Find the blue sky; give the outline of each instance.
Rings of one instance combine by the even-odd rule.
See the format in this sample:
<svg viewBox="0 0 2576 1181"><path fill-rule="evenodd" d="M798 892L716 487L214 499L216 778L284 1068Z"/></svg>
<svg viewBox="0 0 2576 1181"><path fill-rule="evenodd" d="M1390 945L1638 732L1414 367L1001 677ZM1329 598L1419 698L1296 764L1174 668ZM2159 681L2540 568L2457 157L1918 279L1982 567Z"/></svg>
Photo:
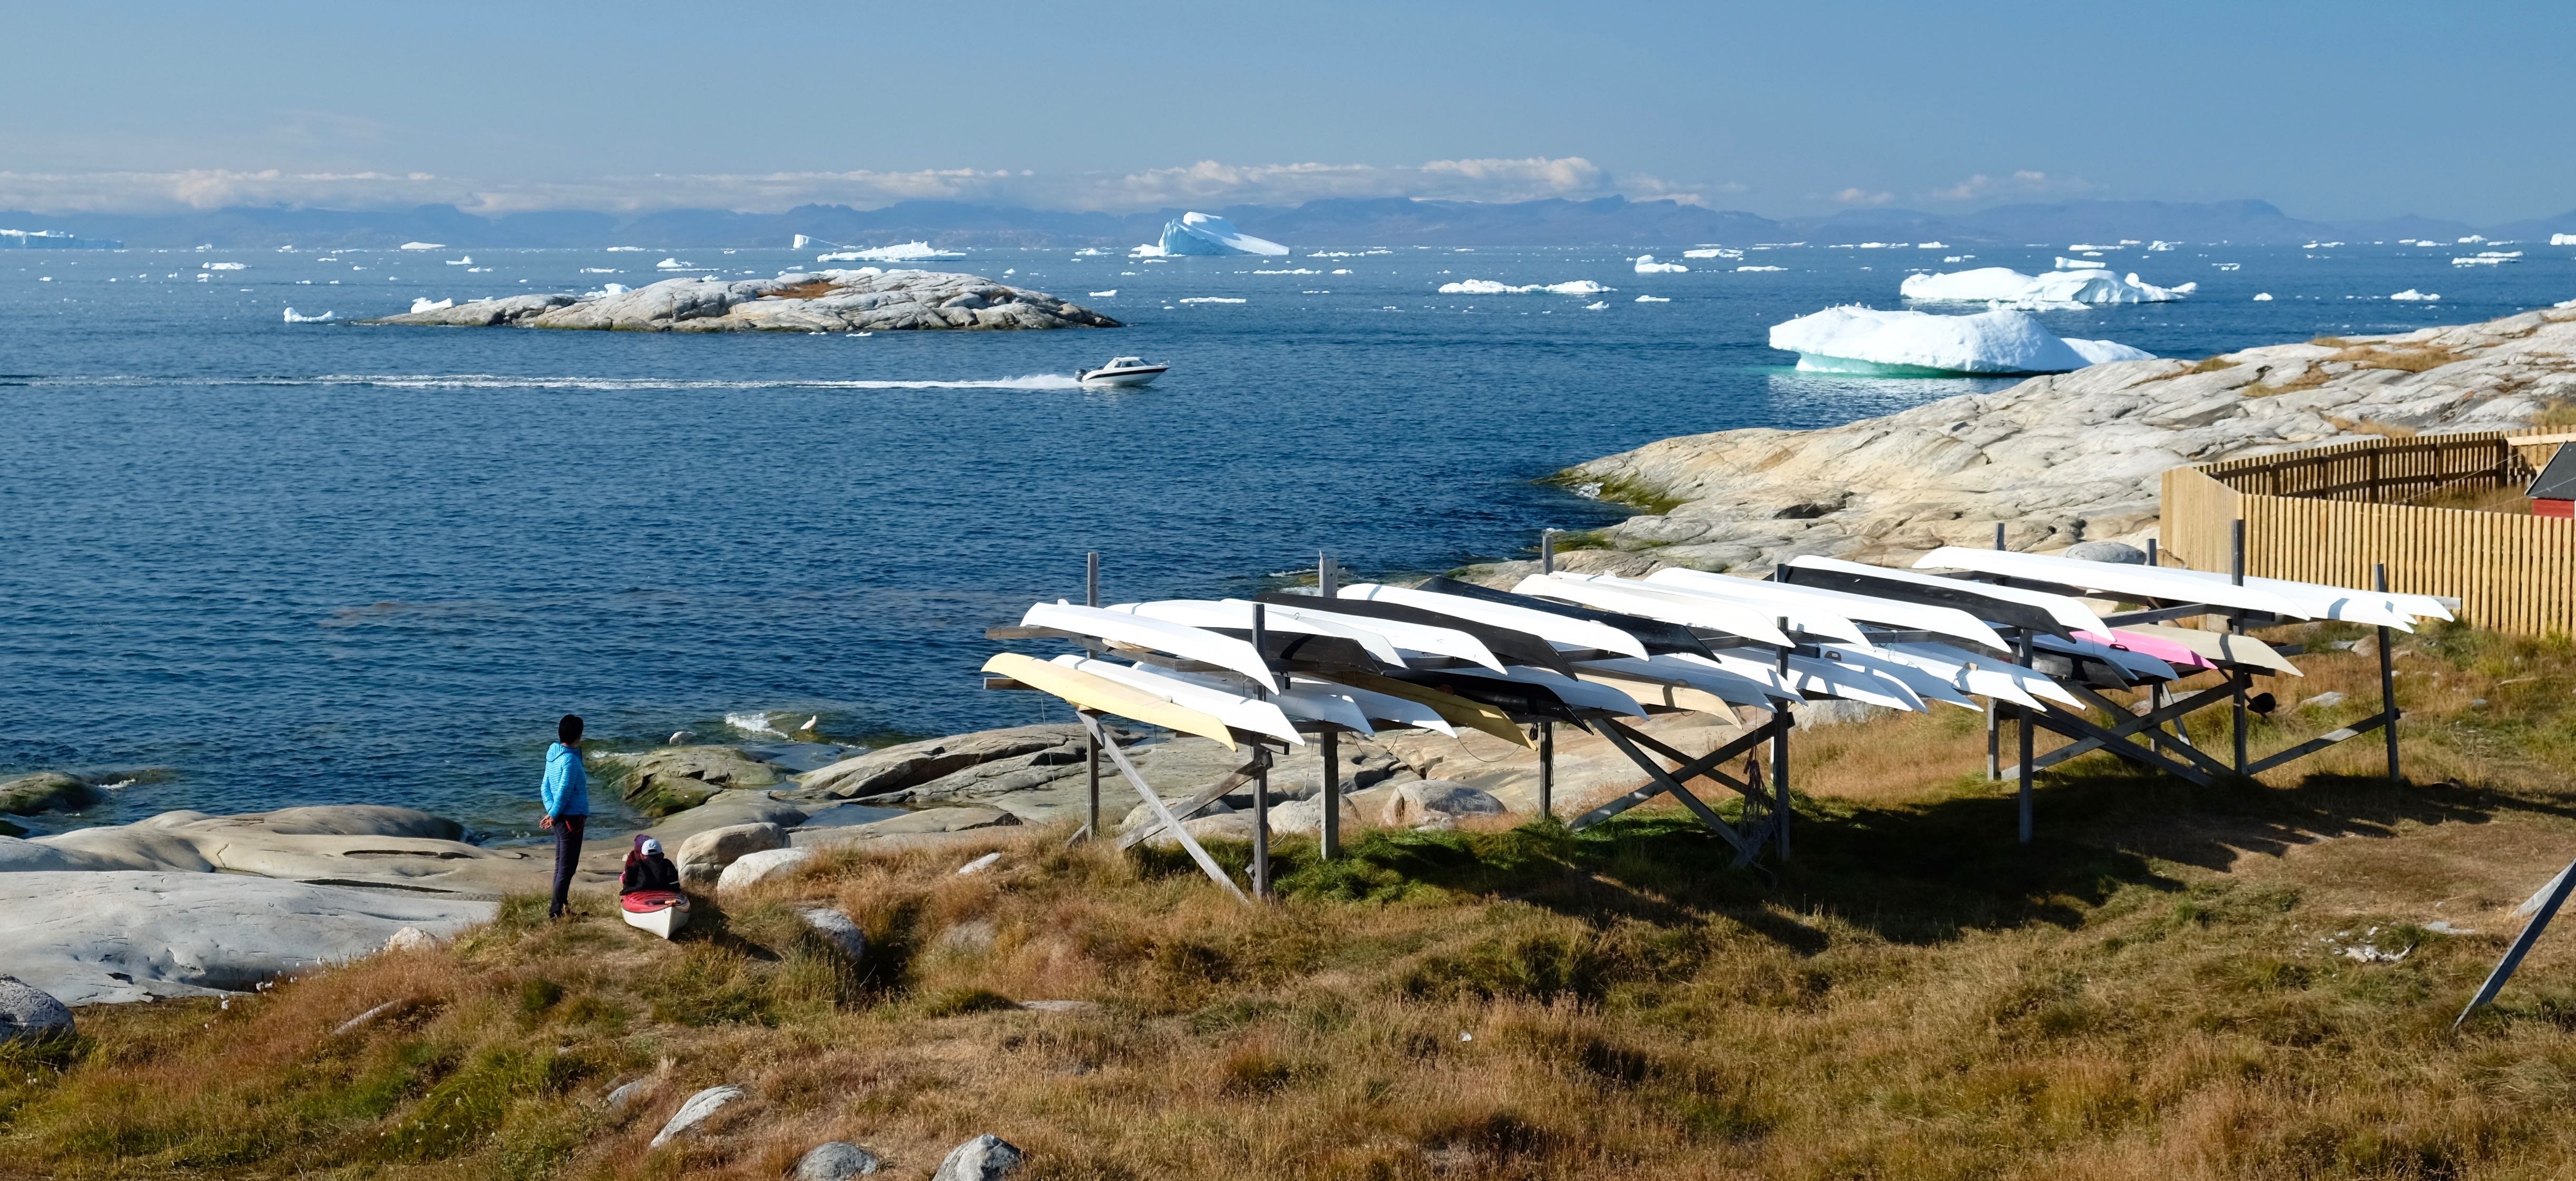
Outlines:
<svg viewBox="0 0 2576 1181"><path fill-rule="evenodd" d="M1627 193L1786 216L1875 204L1950 211L2018 200L2269 198L2300 217L2365 218L2412 212L2487 223L2576 209L2574 4L1474 4L692 5L688 4L458 6L137 4L14 6L0 119L0 208L141 210L280 201L346 207L442 200L482 209L710 206L771 210L813 199L872 205L915 195L1110 209L1351 195L1415 195L1497 200Z"/></svg>

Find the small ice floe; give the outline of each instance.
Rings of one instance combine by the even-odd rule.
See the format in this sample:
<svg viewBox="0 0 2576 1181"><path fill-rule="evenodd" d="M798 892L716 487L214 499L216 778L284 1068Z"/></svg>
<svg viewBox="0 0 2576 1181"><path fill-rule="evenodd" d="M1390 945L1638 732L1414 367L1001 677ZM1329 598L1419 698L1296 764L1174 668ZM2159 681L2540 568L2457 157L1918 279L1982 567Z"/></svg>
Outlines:
<svg viewBox="0 0 2576 1181"><path fill-rule="evenodd" d="M1781 272L1788 269L1780 266L1760 265L1738 266L1735 270L1739 273L1756 272Z"/></svg>
<svg viewBox="0 0 2576 1181"><path fill-rule="evenodd" d="M1594 295L1616 290L1589 280L1580 280L1554 284L1509 285L1496 281L1479 279L1452 282L1441 285L1436 292L1442 294L1488 295L1544 293L1574 295Z"/></svg>
<svg viewBox="0 0 2576 1181"><path fill-rule="evenodd" d="M2262 292L2254 295L2251 299L2256 302L2264 302L2273 301L2274 296L2267 292Z"/></svg>
<svg viewBox="0 0 2576 1181"><path fill-rule="evenodd" d="M1309 276L1321 274L1323 272L1312 269L1296 268L1294 269L1255 269L1251 273L1257 275L1298 275Z"/></svg>
<svg viewBox="0 0 2576 1181"><path fill-rule="evenodd" d="M432 311L448 309L454 307L454 300L450 298L441 299L433 302L425 297L417 297L409 310L414 314Z"/></svg>
<svg viewBox="0 0 2576 1181"><path fill-rule="evenodd" d="M696 269L689 263L677 260L675 256L669 256L655 264L658 269L667 270Z"/></svg>
<svg viewBox="0 0 2576 1181"><path fill-rule="evenodd" d="M318 323L329 322L334 319L334 312L327 311L319 315L301 315L292 306L284 308L283 322L291 324L300 323Z"/></svg>
<svg viewBox="0 0 2576 1181"><path fill-rule="evenodd" d="M1158 243L1144 243L1135 247L1129 252L1128 257L1133 258L1159 258L1165 255L1163 247Z"/></svg>
<svg viewBox="0 0 2576 1181"><path fill-rule="evenodd" d="M2475 244L2484 243L2489 240L2481 235L2474 234L2456 239L2456 244Z"/></svg>
<svg viewBox="0 0 2576 1181"><path fill-rule="evenodd" d="M626 285L612 282L603 284L602 288L584 293L583 299L597 299L625 293L631 289Z"/></svg>
<svg viewBox="0 0 2576 1181"><path fill-rule="evenodd" d="M1768 337L1772 348L1800 353L1799 370L1879 376L1944 376L1966 374L2024 374L2065 372L2111 361L2152 359L2153 354L2114 342L2059 338L2025 311L1999 310L1964 316L1944 316L1915 311L1880 311L1856 306L1831 308L1773 326Z"/></svg>
<svg viewBox="0 0 2576 1181"><path fill-rule="evenodd" d="M1087 247L1074 252L1074 257L1095 257L1102 256L1107 253L1097 248Z"/></svg>
<svg viewBox="0 0 2576 1181"><path fill-rule="evenodd" d="M1683 273L1688 271L1688 267L1684 264L1659 262L1652 254L1638 256L1634 261L1634 270L1641 274L1664 273Z"/></svg>
<svg viewBox="0 0 2576 1181"><path fill-rule="evenodd" d="M426 251L443 249L446 244L420 241L413 241L402 244L399 249L406 251Z"/></svg>
<svg viewBox="0 0 2576 1181"><path fill-rule="evenodd" d="M1117 296L1118 290L1116 288L1111 289L1088 292L1088 297L1093 298L1112 298Z"/></svg>
<svg viewBox="0 0 2576 1181"><path fill-rule="evenodd" d="M2145 249L2156 252L2170 251L2176 248L2180 243L2157 240L2149 244Z"/></svg>
<svg viewBox="0 0 2576 1181"><path fill-rule="evenodd" d="M2454 257L2451 261L2454 266L2488 265L2492 266L2515 262L2521 257L2522 252L2483 251L2474 256Z"/></svg>
<svg viewBox="0 0 2576 1181"><path fill-rule="evenodd" d="M613 268L594 268L586 267L581 269L579 273L590 274L614 274L623 272Z"/></svg>
<svg viewBox="0 0 2576 1181"><path fill-rule="evenodd" d="M2440 300L2440 294L2425 293L2410 288L2396 293L2391 294L2388 298L2395 301L2422 302L2432 302Z"/></svg>
<svg viewBox="0 0 2576 1181"><path fill-rule="evenodd" d="M2241 264L2233 262L2224 262L2212 264L2218 269L2231 272L2240 269Z"/></svg>
<svg viewBox="0 0 2576 1181"><path fill-rule="evenodd" d="M1636 298L1634 302L1643 303L1660 303L1671 302L1670 298L1647 295L1641 295Z"/></svg>
<svg viewBox="0 0 2576 1181"><path fill-rule="evenodd" d="M446 265L459 266L473 266L473 260L469 254L461 257L455 260L445 260Z"/></svg>
<svg viewBox="0 0 2576 1181"><path fill-rule="evenodd" d="M1702 247L1683 251L1683 258L1692 260L1709 259L1739 259L1744 256L1742 250L1720 247Z"/></svg>
<svg viewBox="0 0 2576 1181"><path fill-rule="evenodd" d="M1598 301L1584 306L1584 310L1597 311L1604 310L1609 306L1606 301Z"/></svg>
<svg viewBox="0 0 2576 1181"><path fill-rule="evenodd" d="M605 248L605 252L646 252L646 248L631 246L613 246Z"/></svg>
<svg viewBox="0 0 2576 1181"><path fill-rule="evenodd" d="M1247 302L1245 298L1223 297L1187 297L1176 301L1183 304L1243 304Z"/></svg>

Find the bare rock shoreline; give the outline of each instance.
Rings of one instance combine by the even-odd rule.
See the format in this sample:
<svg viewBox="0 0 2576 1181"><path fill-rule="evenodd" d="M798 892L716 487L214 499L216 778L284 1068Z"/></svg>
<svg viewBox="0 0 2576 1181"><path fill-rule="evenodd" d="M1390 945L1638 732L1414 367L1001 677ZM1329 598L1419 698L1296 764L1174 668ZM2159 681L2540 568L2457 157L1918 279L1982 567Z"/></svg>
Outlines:
<svg viewBox="0 0 2576 1181"><path fill-rule="evenodd" d="M711 277L669 279L639 288L583 297L558 292L478 300L357 322L362 324L461 327L507 326L577 330L712 332L745 331L837 332L891 330L984 330L1122 327L1115 319L1056 297L969 274L871 268L786 273L771 279L727 281Z"/></svg>
<svg viewBox="0 0 2576 1181"><path fill-rule="evenodd" d="M2143 541L2158 525L2161 472L2169 468L2371 436L2509 429L2565 418L2576 399L2576 308L2550 308L2470 325L2251 348L2198 362L2159 360L2108 363L2026 381L2000 392L1951 398L1883 417L1817 430L1744 429L1667 439L1566 469L1552 478L1581 492L1647 510L1584 539L1599 547L1561 555L1560 565L1576 570L1635 573L1666 565L1755 572L1800 553L1899 563L1944 544L1990 544L1999 521L2014 549L2051 549L2086 540ZM1528 562L1477 568L1484 577L1516 576Z"/></svg>

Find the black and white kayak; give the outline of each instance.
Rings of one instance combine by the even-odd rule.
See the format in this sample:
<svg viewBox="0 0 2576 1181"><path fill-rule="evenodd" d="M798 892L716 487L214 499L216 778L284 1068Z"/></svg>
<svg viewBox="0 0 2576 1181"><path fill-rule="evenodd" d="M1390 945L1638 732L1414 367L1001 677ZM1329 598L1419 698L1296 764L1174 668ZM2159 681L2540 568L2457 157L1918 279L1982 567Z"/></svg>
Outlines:
<svg viewBox="0 0 2576 1181"><path fill-rule="evenodd" d="M1140 357L1115 357L1108 364L1096 369L1076 372L1079 382L1085 386L1106 387L1139 387L1149 384L1166 371L1168 367L1160 364L1148 364Z"/></svg>

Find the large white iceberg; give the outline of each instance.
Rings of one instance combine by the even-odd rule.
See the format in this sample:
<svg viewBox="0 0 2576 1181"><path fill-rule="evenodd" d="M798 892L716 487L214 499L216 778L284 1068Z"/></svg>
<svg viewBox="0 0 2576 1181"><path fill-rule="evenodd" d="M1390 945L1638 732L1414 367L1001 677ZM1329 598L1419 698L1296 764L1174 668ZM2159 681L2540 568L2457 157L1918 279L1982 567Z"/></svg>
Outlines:
<svg viewBox="0 0 2576 1181"><path fill-rule="evenodd" d="M1173 256L1186 255L1205 256L1248 255L1283 256L1290 254L1289 247L1242 233L1226 218L1189 211L1182 218L1166 222L1159 245L1161 254Z"/></svg>
<svg viewBox="0 0 2576 1181"><path fill-rule="evenodd" d="M1441 294L1489 295L1544 293L1575 295L1592 295L1616 290L1589 280L1580 280L1554 284L1509 285L1498 281L1477 279L1442 284L1436 291Z"/></svg>
<svg viewBox="0 0 2576 1181"><path fill-rule="evenodd" d="M1836 307L1776 325L1769 331L1771 348L1800 353L1799 370L1884 376L2002 375L2065 372L2108 361L2153 359L2151 353L2110 342L2059 338L2024 311L2000 310L1966 316L1943 316L1915 311L1881 311L1858 307Z"/></svg>
<svg viewBox="0 0 2576 1181"><path fill-rule="evenodd" d="M1645 274L1656 273L1687 273L1688 267L1682 264L1659 262L1652 254L1638 256L1634 261L1634 268L1637 273Z"/></svg>
<svg viewBox="0 0 2576 1181"><path fill-rule="evenodd" d="M1903 298L1927 301L1963 301L2044 304L2105 304L2177 301L2196 291L2196 282L2168 288L2142 283L2134 272L2124 279L2100 268L2060 270L2033 277L2005 267L1989 267L1949 273L1908 275L1899 287Z"/></svg>
<svg viewBox="0 0 2576 1181"><path fill-rule="evenodd" d="M926 241L914 241L874 248L858 249L818 255L817 262L857 261L897 262L964 259L964 253L935 248Z"/></svg>
<svg viewBox="0 0 2576 1181"><path fill-rule="evenodd" d="M284 308L283 323L320 323L333 321L335 317L333 311L326 311L319 315L301 315L292 306Z"/></svg>

